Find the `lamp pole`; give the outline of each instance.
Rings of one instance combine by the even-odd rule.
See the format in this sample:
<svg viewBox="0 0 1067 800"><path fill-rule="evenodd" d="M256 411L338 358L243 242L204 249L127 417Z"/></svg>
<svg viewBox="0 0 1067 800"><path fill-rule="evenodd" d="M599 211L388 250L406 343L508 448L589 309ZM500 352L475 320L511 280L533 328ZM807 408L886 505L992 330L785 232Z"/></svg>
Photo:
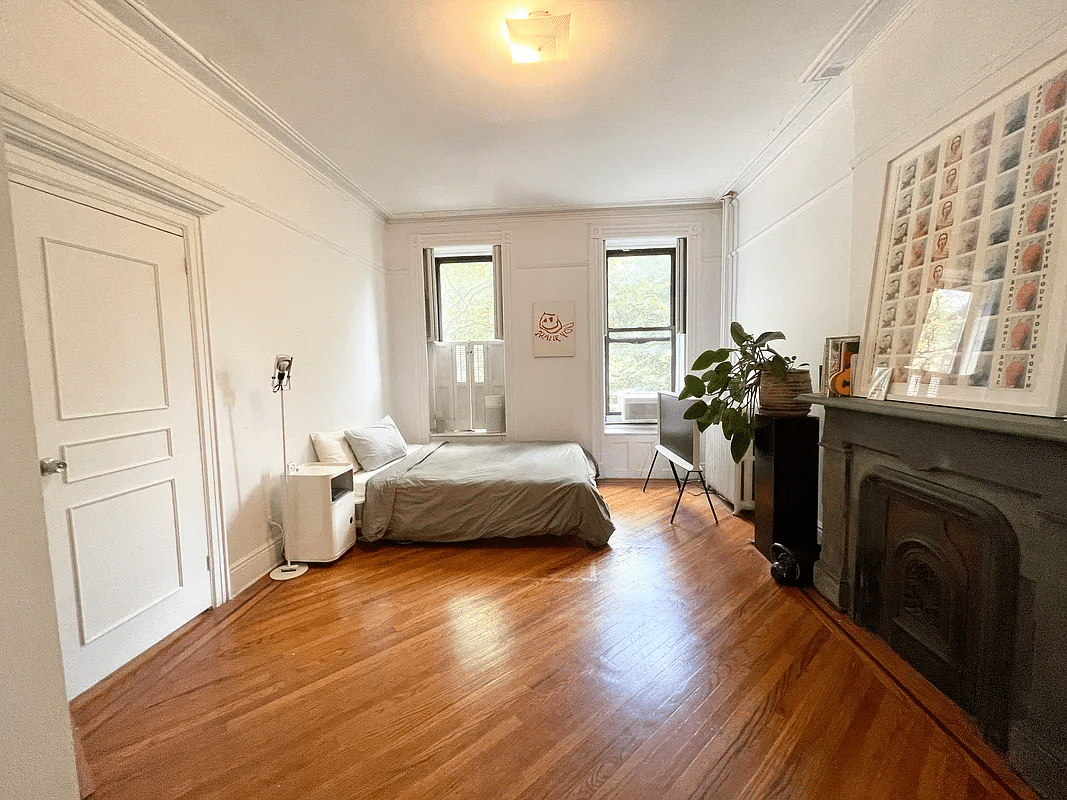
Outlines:
<svg viewBox="0 0 1067 800"><path fill-rule="evenodd" d="M309 567L305 564L294 564L289 558L288 548L284 544L285 525L289 524L289 464L287 456L285 406L284 401L285 392L290 386L292 356L281 354L276 356L272 381L272 389L280 395L281 426L282 440L284 509L283 514L283 547L286 563L276 567L270 572L270 577L275 580L290 580L304 574Z"/></svg>

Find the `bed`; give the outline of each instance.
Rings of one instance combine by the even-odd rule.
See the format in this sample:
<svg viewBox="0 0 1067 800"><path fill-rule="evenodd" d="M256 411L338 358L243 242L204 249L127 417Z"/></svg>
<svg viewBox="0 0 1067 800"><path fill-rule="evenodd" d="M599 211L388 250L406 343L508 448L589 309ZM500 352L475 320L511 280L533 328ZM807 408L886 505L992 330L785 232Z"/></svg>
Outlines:
<svg viewBox="0 0 1067 800"><path fill-rule="evenodd" d="M365 481L361 539L368 541L385 540L451 542L490 537L516 537L540 535L576 535L595 547L606 544L614 529L607 506L595 487L596 464L578 444L539 442L505 443L465 443L437 442L413 448L404 456L370 473Z"/></svg>

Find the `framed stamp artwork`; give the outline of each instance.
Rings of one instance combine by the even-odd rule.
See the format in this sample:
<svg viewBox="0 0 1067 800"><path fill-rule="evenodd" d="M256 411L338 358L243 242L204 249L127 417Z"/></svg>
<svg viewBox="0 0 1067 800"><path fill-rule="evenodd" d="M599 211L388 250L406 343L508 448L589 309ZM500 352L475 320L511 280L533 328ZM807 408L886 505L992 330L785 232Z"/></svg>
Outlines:
<svg viewBox="0 0 1067 800"><path fill-rule="evenodd" d="M1067 360L1067 264L1064 257L1063 177L1065 155L1064 116L1067 93L1067 59L1061 58L890 162L863 345L860 393L866 395L876 374L885 385L887 399L1061 417L1067 412L1064 371Z"/></svg>

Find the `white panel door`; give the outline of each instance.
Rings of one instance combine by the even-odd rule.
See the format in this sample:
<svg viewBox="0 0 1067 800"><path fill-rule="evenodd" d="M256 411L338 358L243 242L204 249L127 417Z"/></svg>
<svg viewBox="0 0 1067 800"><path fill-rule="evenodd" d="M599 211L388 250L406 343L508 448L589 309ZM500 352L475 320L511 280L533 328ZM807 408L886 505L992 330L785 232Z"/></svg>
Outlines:
<svg viewBox="0 0 1067 800"><path fill-rule="evenodd" d="M48 531L68 695L75 697L211 605L207 526L183 237L34 189L12 183L13 214L40 456L67 462L66 471L42 475Z"/></svg>

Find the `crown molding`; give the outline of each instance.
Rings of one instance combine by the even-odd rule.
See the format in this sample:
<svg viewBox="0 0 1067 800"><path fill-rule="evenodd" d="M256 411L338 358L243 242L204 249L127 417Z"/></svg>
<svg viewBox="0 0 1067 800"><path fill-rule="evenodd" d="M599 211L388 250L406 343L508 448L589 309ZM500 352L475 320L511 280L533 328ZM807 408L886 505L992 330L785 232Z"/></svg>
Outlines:
<svg viewBox="0 0 1067 800"><path fill-rule="evenodd" d="M819 125L840 103L852 101L851 84L848 80L839 82L823 83L821 89L811 97L809 102L797 109L797 113L775 129L767 143L745 166L737 175L733 185L742 196L758 183L793 150L801 143L808 132Z"/></svg>
<svg viewBox="0 0 1067 800"><path fill-rule="evenodd" d="M848 92L851 87L850 78L818 81L808 84L808 90L804 97L794 105L734 175L726 187L735 193L742 192L756 180L769 166L781 158L801 136Z"/></svg>
<svg viewBox="0 0 1067 800"><path fill-rule="evenodd" d="M210 181L66 112L38 99L0 80L0 124L4 129L8 146L97 177L109 183L201 216L219 210L228 201L242 206L375 271L383 272L382 265L248 198Z"/></svg>
<svg viewBox="0 0 1067 800"><path fill-rule="evenodd" d="M218 108L265 142L281 152L325 184L359 205L384 222L390 219L390 213L375 201L334 162L231 76L183 40L137 0L66 0L77 10Z"/></svg>
<svg viewBox="0 0 1067 800"><path fill-rule="evenodd" d="M896 21L910 13L917 0L867 0L829 42L799 78L800 84L831 79L842 74L879 38L888 27L895 25Z"/></svg>
<svg viewBox="0 0 1067 800"><path fill-rule="evenodd" d="M607 214L629 216L661 215L681 212L714 210L721 207L720 200L700 199L598 206L562 206L558 207L470 210L447 212L417 212L393 215L389 220L390 224L432 223L451 223L465 221L479 221L498 218L505 218L517 220L532 219L570 219L599 218Z"/></svg>
<svg viewBox="0 0 1067 800"><path fill-rule="evenodd" d="M88 138L76 131L64 132L56 119L42 119L40 113L20 102L9 87L0 84L0 119L8 145L15 147L85 173L100 180L197 216L205 216L219 210L223 205L195 191L163 177L159 174L131 163L130 154L113 153L89 143Z"/></svg>
<svg viewBox="0 0 1067 800"><path fill-rule="evenodd" d="M783 117L725 188L739 192L750 185L800 137L847 93L851 86L850 67L868 50L887 35L912 13L919 0L867 0L829 42L799 78L798 82L808 87L808 91Z"/></svg>

